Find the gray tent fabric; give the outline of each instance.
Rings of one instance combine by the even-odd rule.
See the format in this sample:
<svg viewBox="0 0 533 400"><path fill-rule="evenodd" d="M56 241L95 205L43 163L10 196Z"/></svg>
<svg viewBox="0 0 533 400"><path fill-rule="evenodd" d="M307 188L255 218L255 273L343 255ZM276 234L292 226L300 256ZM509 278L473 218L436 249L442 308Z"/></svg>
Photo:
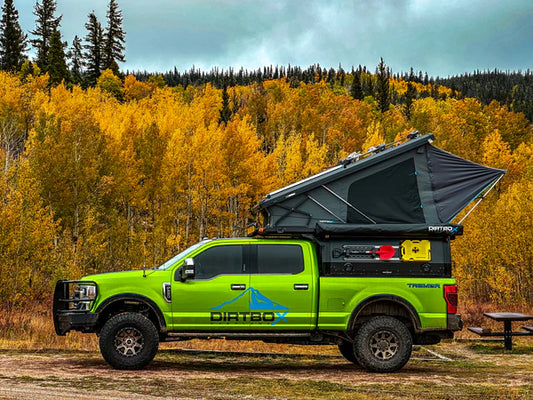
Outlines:
<svg viewBox="0 0 533 400"><path fill-rule="evenodd" d="M354 182L350 185L348 193L348 202L372 217L376 223L425 223L416 177L417 173L412 159L407 159L382 170L378 171L374 174ZM348 208L347 223L365 223L364 219L353 208Z"/></svg>
<svg viewBox="0 0 533 400"><path fill-rule="evenodd" d="M449 222L463 209L484 190L503 175L506 171L498 169L486 167L472 162L459 157L433 146L428 146L428 168L431 176L431 180L436 207L439 217L442 222Z"/></svg>
<svg viewBox="0 0 533 400"><path fill-rule="evenodd" d="M314 232L318 224L389 225L403 225L414 224L425 226L447 224L463 209L482 192L501 177L506 171L487 167L468 161L432 146L433 134L415 137L397 146L381 146L379 151L360 160L354 159L269 194L259 202L258 208L263 217L263 227L272 232Z"/></svg>

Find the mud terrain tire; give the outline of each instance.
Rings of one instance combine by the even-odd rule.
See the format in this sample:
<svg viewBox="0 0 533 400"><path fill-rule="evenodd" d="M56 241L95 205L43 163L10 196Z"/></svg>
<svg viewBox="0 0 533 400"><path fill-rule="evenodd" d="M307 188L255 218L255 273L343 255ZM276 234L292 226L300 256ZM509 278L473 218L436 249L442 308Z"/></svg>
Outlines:
<svg viewBox="0 0 533 400"><path fill-rule="evenodd" d="M361 366L368 371L373 372L387 373L396 371L402 368L410 358L412 350L412 336L405 324L395 318L387 316L376 316L365 322L358 331L355 337L354 346L355 357Z"/></svg>
<svg viewBox="0 0 533 400"><path fill-rule="evenodd" d="M154 325L148 318L141 314L135 313L123 313L112 317L105 323L100 333L99 343L102 356L113 368L118 369L134 370L142 368L152 361L157 352L159 343L158 331Z"/></svg>

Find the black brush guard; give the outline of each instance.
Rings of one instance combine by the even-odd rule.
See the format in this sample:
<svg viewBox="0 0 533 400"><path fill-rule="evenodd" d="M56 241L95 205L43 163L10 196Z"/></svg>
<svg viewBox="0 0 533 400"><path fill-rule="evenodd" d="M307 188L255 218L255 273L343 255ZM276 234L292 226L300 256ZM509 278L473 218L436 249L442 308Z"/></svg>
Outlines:
<svg viewBox="0 0 533 400"><path fill-rule="evenodd" d="M85 298L73 296L73 285L96 285L95 281L63 280L59 280L56 284L53 301L53 317L55 330L58 335L63 336L71 330L77 330L85 332L94 332L98 317L98 314L89 312L97 295L97 291L94 298ZM85 308L81 306L86 303L89 302L89 306Z"/></svg>

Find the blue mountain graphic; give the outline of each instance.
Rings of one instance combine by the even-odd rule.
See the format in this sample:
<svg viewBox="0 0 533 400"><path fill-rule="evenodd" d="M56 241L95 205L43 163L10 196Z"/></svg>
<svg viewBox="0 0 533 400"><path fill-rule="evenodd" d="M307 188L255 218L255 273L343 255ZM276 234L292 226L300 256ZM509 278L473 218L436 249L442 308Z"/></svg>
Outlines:
<svg viewBox="0 0 533 400"><path fill-rule="evenodd" d="M240 294L233 299L225 302L218 306L211 308L213 310L218 310L224 307L237 301L249 292L251 292L250 297L249 306L250 310L289 310L289 308L282 305L271 300L262 294L257 290L251 287Z"/></svg>
<svg viewBox="0 0 533 400"><path fill-rule="evenodd" d="M253 288L248 288L251 292L250 305L250 310L289 310L289 308L282 305L278 303L274 302L262 294L257 290Z"/></svg>
<svg viewBox="0 0 533 400"><path fill-rule="evenodd" d="M241 298L251 290L251 288L248 288L243 292L233 299L229 301L225 302L218 306L212 308L210 309L216 310L220 309L227 305L231 304L235 302Z"/></svg>

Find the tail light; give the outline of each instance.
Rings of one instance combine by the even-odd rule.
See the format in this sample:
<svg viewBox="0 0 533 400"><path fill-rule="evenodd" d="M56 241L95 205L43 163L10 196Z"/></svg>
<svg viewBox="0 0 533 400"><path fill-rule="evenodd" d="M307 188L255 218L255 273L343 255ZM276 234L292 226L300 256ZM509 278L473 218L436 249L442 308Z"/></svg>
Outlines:
<svg viewBox="0 0 533 400"><path fill-rule="evenodd" d="M444 297L446 301L447 305L447 313L449 314L453 314L457 313L458 295L458 289L457 285L444 285Z"/></svg>

